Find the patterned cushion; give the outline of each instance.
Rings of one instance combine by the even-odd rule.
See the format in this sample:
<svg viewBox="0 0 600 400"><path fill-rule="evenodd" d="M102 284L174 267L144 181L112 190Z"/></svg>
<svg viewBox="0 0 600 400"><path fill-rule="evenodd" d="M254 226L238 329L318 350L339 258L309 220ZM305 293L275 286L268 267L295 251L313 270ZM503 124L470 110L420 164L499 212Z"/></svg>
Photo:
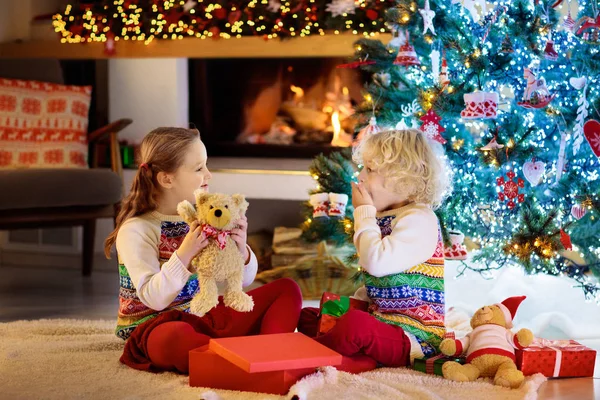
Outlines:
<svg viewBox="0 0 600 400"><path fill-rule="evenodd" d="M92 86L71 86L33 81L25 81L0 78L0 169L29 168L87 168L87 155L88 151L87 140L88 112L91 99Z"/></svg>

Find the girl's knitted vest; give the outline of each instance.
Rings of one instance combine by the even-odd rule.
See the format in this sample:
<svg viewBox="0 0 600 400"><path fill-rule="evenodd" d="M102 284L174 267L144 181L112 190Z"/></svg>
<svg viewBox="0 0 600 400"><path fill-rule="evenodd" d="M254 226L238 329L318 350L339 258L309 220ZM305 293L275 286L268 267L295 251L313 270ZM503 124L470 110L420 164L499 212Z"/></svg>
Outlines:
<svg viewBox="0 0 600 400"><path fill-rule="evenodd" d="M429 356L436 353L445 333L444 321L445 309L444 278L444 256L441 232L438 227L438 244L430 259L403 272L378 278L364 272L366 291L372 303L371 309L374 316L383 322L400 326L404 331L414 335L422 348L424 355ZM392 231L393 216L377 217L377 221L382 233L382 238L388 236Z"/></svg>
<svg viewBox="0 0 600 400"><path fill-rule="evenodd" d="M162 311L158 312L149 308L143 304L137 295L137 291L132 282L126 267L119 261L120 288L119 295L119 308L116 335L126 340L138 325L157 316L161 312L177 309L182 311L189 312L189 303L198 290L197 276L195 274L190 277L182 290L168 307ZM159 247L159 254L161 266L170 259L172 255L179 247L189 230L189 226L184 222L161 221L161 231Z"/></svg>

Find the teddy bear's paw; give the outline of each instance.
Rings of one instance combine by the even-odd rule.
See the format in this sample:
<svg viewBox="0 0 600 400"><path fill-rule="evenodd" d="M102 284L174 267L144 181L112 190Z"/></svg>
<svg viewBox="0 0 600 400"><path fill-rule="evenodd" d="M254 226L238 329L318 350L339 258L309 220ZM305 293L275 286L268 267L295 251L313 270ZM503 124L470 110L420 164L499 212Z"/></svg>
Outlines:
<svg viewBox="0 0 600 400"><path fill-rule="evenodd" d="M455 354L457 350L455 340L451 339L444 339L441 343L439 348L442 353L446 355L451 356Z"/></svg>
<svg viewBox="0 0 600 400"><path fill-rule="evenodd" d="M531 330L527 329L523 329L519 330L516 335L518 343L523 347L528 347L533 341L534 340L534 336Z"/></svg>
<svg viewBox="0 0 600 400"><path fill-rule="evenodd" d="M190 312L196 316L201 317L205 315L209 311L216 306L217 306L218 302L208 302L204 300L199 297L194 297L190 303Z"/></svg>
<svg viewBox="0 0 600 400"><path fill-rule="evenodd" d="M498 372L494 378L494 384L496 385L514 389L519 388L522 384L524 380L524 376L522 372L515 369L506 369L498 371Z"/></svg>
<svg viewBox="0 0 600 400"><path fill-rule="evenodd" d="M474 381L478 378L480 373L478 369L474 365L468 364L462 365L456 362L451 361L443 364L442 369L443 376L447 379L454 381L463 382Z"/></svg>
<svg viewBox="0 0 600 400"><path fill-rule="evenodd" d="M247 294L243 292L230 292L225 294L223 298L223 303L227 306L239 312L248 312L252 310L254 306L253 298Z"/></svg>

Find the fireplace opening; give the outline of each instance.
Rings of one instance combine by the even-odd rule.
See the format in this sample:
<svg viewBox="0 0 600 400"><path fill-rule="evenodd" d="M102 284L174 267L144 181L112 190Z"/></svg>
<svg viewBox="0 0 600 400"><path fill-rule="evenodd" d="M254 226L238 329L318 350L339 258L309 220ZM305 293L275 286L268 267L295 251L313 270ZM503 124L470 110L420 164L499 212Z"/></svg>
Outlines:
<svg viewBox="0 0 600 400"><path fill-rule="evenodd" d="M367 78L360 70L335 68L347 61L342 58L300 58L296 59L189 59L190 87L190 119L198 128L211 156L246 157L310 158L320 153L329 153L341 147L350 146L357 121L353 118L353 106L362 100L362 89Z"/></svg>

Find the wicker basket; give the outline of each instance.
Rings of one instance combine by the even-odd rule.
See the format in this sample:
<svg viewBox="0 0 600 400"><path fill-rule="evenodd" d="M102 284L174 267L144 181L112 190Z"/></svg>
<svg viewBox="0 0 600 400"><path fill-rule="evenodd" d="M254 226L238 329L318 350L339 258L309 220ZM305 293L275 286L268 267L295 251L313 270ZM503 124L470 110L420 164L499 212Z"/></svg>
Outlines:
<svg viewBox="0 0 600 400"><path fill-rule="evenodd" d="M342 295L353 295L357 287L351 278L356 272L356 268L347 267L342 260L352 249L335 249L335 254L332 253L328 245L323 241L317 245L317 254L305 256L299 259L291 266L278 267L271 270L264 271L257 275L256 279L261 282L266 283L285 277L295 280L300 286L304 299L309 300L320 299L324 292L330 292Z"/></svg>

